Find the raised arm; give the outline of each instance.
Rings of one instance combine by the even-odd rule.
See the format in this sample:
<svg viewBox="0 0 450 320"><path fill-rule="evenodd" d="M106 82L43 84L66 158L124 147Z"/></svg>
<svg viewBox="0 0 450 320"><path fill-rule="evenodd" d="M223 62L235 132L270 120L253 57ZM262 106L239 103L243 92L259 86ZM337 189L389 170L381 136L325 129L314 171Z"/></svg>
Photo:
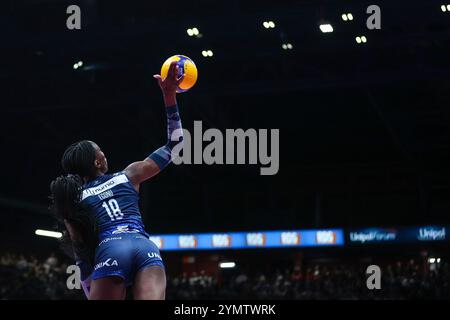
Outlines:
<svg viewBox="0 0 450 320"><path fill-rule="evenodd" d="M182 77L178 78L178 65L173 61L169 68L167 77L163 80L160 75L154 75L158 82L163 94L167 118L167 123L168 143L155 151L142 161L138 161L131 164L124 170L125 173L132 183L136 190L139 190L139 185L146 180L154 176L166 167L173 160L172 149L177 145L183 142L183 133L176 98L176 91L179 84L182 80Z"/></svg>

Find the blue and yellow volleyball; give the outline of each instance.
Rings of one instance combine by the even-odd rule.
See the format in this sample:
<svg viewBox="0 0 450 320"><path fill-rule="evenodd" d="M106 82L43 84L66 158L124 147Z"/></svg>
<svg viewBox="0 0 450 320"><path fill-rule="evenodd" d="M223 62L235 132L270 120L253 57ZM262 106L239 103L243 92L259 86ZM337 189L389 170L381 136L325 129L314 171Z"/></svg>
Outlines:
<svg viewBox="0 0 450 320"><path fill-rule="evenodd" d="M181 93L187 91L193 87L197 80L198 74L197 68L195 64L189 57L182 55L174 55L167 59L162 66L160 75L164 80L167 76L168 70L170 65L173 61L177 61L179 69L178 77L184 74L184 78L182 82L178 85L177 93Z"/></svg>

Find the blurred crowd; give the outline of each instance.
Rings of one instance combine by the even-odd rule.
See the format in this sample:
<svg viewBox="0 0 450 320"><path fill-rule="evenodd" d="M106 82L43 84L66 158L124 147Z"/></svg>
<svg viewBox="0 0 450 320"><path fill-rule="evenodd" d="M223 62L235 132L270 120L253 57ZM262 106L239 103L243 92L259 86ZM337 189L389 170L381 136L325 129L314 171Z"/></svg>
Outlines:
<svg viewBox="0 0 450 320"><path fill-rule="evenodd" d="M43 259L32 255L27 257L25 255L9 254L0 255L0 299L38 299L49 300L66 299L71 300L83 298L81 290L68 290L66 284L67 277L66 270L69 265L65 262L61 262L53 253L48 257Z"/></svg>
<svg viewBox="0 0 450 320"><path fill-rule="evenodd" d="M299 265L283 271L278 270L270 274L258 273L251 276L244 272L239 272L233 275L224 276L219 280L204 273L192 273L189 277L186 273L168 280L167 299L277 299L322 300L326 299L351 300L366 299L364 300L383 299L395 300L402 299L450 299L450 280L449 265L444 262L424 269L423 265L412 260L383 266L381 270L381 290L369 290L366 283L368 278L366 271L367 266L343 265L314 265L306 268L303 272Z"/></svg>
<svg viewBox="0 0 450 320"><path fill-rule="evenodd" d="M296 266L267 273L252 273L233 271L224 272L219 276L211 276L204 271L182 274L178 276L168 276L166 299L305 299L310 300L337 299L341 300L374 299L450 299L450 275L448 263L444 261L429 266L411 259L381 266L381 290L368 290L366 282L368 277L365 266L353 264L319 264ZM61 261L53 254L46 258L41 259L34 256L25 257L24 255L5 254L0 256L0 299L85 299L82 290L68 290L66 284L68 275L66 271L68 265L66 261Z"/></svg>

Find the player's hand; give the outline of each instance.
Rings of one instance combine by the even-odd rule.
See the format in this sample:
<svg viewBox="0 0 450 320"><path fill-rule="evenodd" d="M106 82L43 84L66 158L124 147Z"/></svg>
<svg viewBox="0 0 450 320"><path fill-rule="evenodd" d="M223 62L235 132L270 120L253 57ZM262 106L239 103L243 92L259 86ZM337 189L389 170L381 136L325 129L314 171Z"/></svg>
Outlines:
<svg viewBox="0 0 450 320"><path fill-rule="evenodd" d="M178 78L179 68L176 61L174 61L170 64L167 76L165 79L162 79L160 75L157 74L153 76L157 80L160 87L162 91L164 96L174 96L179 85L183 79L184 75L179 76Z"/></svg>

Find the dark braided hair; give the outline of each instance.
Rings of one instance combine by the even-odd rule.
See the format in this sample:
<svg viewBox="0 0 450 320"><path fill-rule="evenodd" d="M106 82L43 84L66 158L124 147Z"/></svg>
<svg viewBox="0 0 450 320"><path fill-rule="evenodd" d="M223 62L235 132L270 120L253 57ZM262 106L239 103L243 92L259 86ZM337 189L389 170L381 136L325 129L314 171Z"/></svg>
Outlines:
<svg viewBox="0 0 450 320"><path fill-rule="evenodd" d="M55 216L60 226L64 229L65 221L67 222L74 228L81 239L76 241L72 240L67 231L63 232L63 236L61 240L61 246L64 252L74 259L80 259L92 265L94 260L95 250L98 243L96 223L94 217L89 208L81 203L83 181L83 177L91 177L95 172L95 150L92 142L85 140L73 144L66 149L64 153L61 161L63 169L67 174L58 177L50 183L50 188L51 194L50 198L52 202L50 206L50 210Z"/></svg>
<svg viewBox="0 0 450 320"><path fill-rule="evenodd" d="M62 157L61 163L64 171L69 174L76 174L82 177L92 177L95 173L95 169L94 162L96 158L96 152L92 141L84 140L71 144L65 151Z"/></svg>

